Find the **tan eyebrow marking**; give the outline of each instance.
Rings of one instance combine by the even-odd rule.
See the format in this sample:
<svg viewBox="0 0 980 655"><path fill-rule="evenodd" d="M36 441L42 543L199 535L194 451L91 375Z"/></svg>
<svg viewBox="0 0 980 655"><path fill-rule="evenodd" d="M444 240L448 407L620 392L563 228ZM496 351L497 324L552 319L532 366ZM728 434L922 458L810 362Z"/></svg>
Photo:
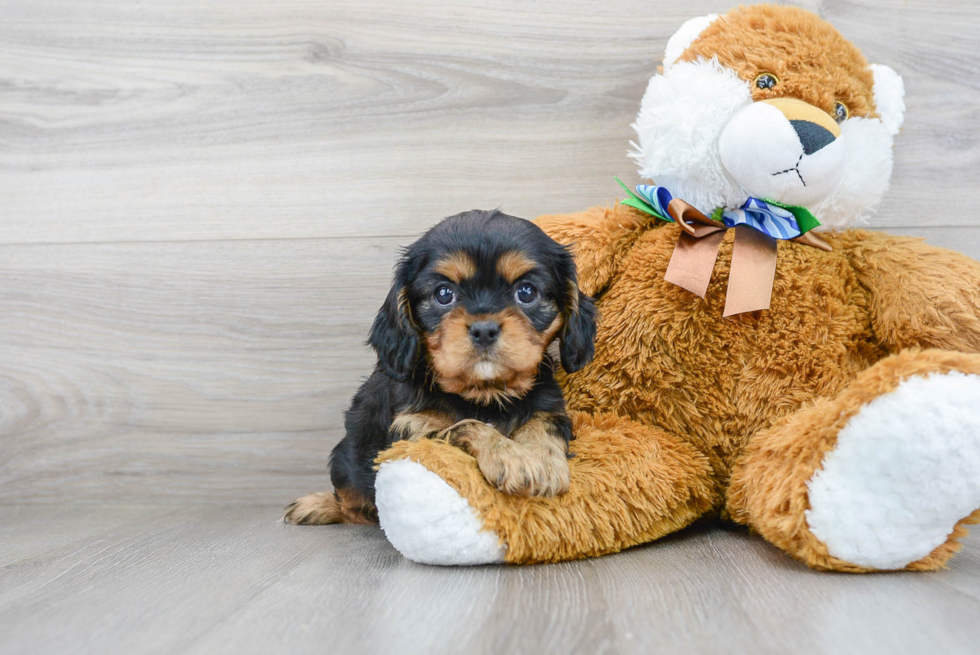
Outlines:
<svg viewBox="0 0 980 655"><path fill-rule="evenodd" d="M536 266L535 262L521 252L512 250L506 252L499 257L496 266L498 273L506 279L508 283L513 283Z"/></svg>
<svg viewBox="0 0 980 655"><path fill-rule="evenodd" d="M461 251L455 251L438 261L434 266L433 270L458 284L465 280L474 276L477 270L476 265L472 258L467 254Z"/></svg>

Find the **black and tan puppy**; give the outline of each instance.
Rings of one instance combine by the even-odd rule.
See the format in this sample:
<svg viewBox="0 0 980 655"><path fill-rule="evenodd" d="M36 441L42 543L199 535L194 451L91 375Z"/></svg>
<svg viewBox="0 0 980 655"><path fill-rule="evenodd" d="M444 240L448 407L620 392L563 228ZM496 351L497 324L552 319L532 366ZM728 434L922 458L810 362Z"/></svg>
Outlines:
<svg viewBox="0 0 980 655"><path fill-rule="evenodd" d="M531 222L497 212L473 211L446 218L406 250L396 268L393 286L372 327L368 343L378 352L377 367L355 396L345 415L346 435L330 455L330 473L335 492L304 495L286 509L285 521L298 524L378 522L374 503L375 457L398 439L443 438L473 454L485 478L505 493L548 496L565 492L569 486L568 449L572 429L554 373L554 363L546 349L558 337L561 365L570 373L586 365L593 357L596 320L593 300L579 291L571 254Z"/></svg>

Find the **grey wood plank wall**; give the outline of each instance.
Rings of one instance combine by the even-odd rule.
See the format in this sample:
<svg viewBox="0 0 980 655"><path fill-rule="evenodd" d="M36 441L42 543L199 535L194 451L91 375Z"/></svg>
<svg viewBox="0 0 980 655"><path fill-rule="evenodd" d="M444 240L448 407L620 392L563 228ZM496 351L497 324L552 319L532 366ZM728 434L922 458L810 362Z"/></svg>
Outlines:
<svg viewBox="0 0 980 655"><path fill-rule="evenodd" d="M362 337L384 293L396 249L442 216L475 207L496 207L526 217L611 203L620 196L611 176L637 180L626 151L639 99L670 35L687 17L729 9L731 0L560 2L233 1L144 3L122 1L7 0L0 2L0 502L128 501L285 502L298 493L325 487L325 457L341 434L341 411L371 362ZM873 60L890 64L906 78L907 125L898 139L893 187L872 226L913 234L979 258L980 152L980 4L970 1L835 0L803 3L832 21Z"/></svg>

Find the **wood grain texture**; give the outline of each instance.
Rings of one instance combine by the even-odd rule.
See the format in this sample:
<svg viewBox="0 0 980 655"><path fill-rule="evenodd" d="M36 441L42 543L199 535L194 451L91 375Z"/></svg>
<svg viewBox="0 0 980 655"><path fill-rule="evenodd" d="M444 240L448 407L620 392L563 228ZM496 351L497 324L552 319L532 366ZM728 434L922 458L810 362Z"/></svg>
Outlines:
<svg viewBox="0 0 980 655"><path fill-rule="evenodd" d="M520 3L348 1L180 0L164 4L98 0L0 0L0 443L0 503L115 502L286 503L298 494L324 488L326 456L341 435L342 410L373 362L362 340L383 296L397 249L438 218L467 208L499 206L518 215L578 210L620 197L611 175L636 180L626 152L639 99L670 35L689 17L731 7L730 0L666 0L653 6L631 0ZM907 78L909 114L897 145L894 187L874 223L980 257L980 223L974 210L980 199L980 44L973 34L980 12L976 2L802 2L834 22L874 60L890 63Z"/></svg>
<svg viewBox="0 0 980 655"><path fill-rule="evenodd" d="M551 3L399 2L222 0L211 2L132 3L120 1L6 0L0 4L0 174L0 241L7 243L321 237L413 234L439 217L474 207L501 207L519 216L574 210L614 201L621 193L611 176L633 179L633 165L626 155L637 104L670 36L686 18L730 8L730 0L673 0L652 6L632 0ZM875 221L878 226L976 225L980 147L980 43L973 32L980 21L980 3L866 0L803 2L837 24L873 60L891 64L907 79L909 116L898 142L894 188Z"/></svg>
<svg viewBox="0 0 980 655"><path fill-rule="evenodd" d="M0 503L24 498L44 502L64 499L149 501L155 499L225 502L289 502L295 493L323 487L327 454L342 433L342 412L360 381L370 373L374 358L363 344L371 320L386 292L397 239L352 239L20 246L0 246L5 311L0 312L0 433L5 437L0 462Z"/></svg>
<svg viewBox="0 0 980 655"><path fill-rule="evenodd" d="M624 653L781 654L975 653L980 630L975 618L980 610L980 538L970 537L949 571L927 574L835 575L810 571L751 534L702 526L650 545L594 560L525 567L440 568L412 564L393 551L378 528L366 526L296 527L277 522L278 508L230 506L168 507L129 506L76 508L73 521L57 506L0 507L0 525L6 549L0 571L0 651L8 655L170 653L208 654L289 653ZM39 538L34 528L49 522L63 528Z"/></svg>
<svg viewBox="0 0 980 655"><path fill-rule="evenodd" d="M362 341L388 287L390 267L403 240L390 238L0 246L0 287L4 288L0 325L0 438L0 503L83 501L147 502L287 503L300 494L327 487L326 456L343 435L342 413L360 382L368 375L375 360ZM930 243L980 253L980 228L919 229Z"/></svg>

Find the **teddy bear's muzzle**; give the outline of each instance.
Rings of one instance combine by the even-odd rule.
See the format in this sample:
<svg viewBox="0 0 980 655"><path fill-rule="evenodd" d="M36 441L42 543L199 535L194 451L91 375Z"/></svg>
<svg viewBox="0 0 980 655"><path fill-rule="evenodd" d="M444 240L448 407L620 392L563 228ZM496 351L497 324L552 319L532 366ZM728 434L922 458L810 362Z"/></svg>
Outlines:
<svg viewBox="0 0 980 655"><path fill-rule="evenodd" d="M752 103L738 112L723 129L719 141L719 155L725 170L750 196L805 207L812 206L832 193L841 182L846 149L839 125L829 115L810 104L794 98L777 98Z"/></svg>

